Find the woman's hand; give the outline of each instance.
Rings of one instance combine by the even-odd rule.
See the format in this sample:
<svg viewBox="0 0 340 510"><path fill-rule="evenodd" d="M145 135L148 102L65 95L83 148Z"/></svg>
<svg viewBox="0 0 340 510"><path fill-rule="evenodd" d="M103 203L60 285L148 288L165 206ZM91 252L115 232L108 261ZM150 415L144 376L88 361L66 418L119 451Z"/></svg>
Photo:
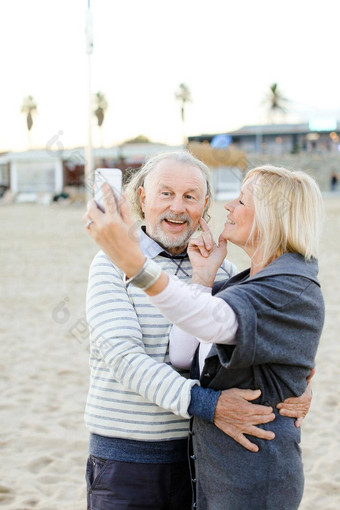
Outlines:
<svg viewBox="0 0 340 510"><path fill-rule="evenodd" d="M311 380L315 373L316 369L314 367L307 378L307 386L305 392L299 397L292 397L287 399L280 403L276 407L278 408L281 415L289 417L296 418L295 425L298 429L301 426L304 419L309 411L312 401L312 397Z"/></svg>
<svg viewBox="0 0 340 510"><path fill-rule="evenodd" d="M207 224L203 218L201 218L200 223L202 230L202 234L198 237L190 240L188 247L188 253L193 269L192 283L198 283L207 286L212 286L218 269L227 255L227 244L225 240L219 238L219 245L216 244L214 240L211 232Z"/></svg>
<svg viewBox="0 0 340 510"><path fill-rule="evenodd" d="M83 217L83 221L89 234L92 238L102 249L118 267L120 267L128 277L134 276L141 268L146 260L140 248L136 231L131 217L129 205L123 194L120 200L120 215L117 209L116 199L112 190L108 184L103 184L102 189L104 198L105 214L97 207L95 200L89 201L87 205L87 212ZM92 220L91 224L88 220Z"/></svg>

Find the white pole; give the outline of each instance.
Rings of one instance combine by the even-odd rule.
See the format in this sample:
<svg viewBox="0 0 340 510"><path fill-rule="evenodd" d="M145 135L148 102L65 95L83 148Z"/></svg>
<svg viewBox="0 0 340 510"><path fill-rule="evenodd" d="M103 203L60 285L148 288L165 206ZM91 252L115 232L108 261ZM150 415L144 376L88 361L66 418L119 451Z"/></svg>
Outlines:
<svg viewBox="0 0 340 510"><path fill-rule="evenodd" d="M12 159L10 167L10 188L11 192L16 193L19 191L18 174L18 170L17 165Z"/></svg>
<svg viewBox="0 0 340 510"><path fill-rule="evenodd" d="M61 193L63 189L63 164L61 159L57 158L55 161L54 172L54 177L55 175L54 182L54 189L55 193Z"/></svg>
<svg viewBox="0 0 340 510"><path fill-rule="evenodd" d="M90 4L90 0L88 0L88 7L86 15L86 26L85 30L86 38L86 50L88 57L88 129L87 144L85 148L85 162L84 166L85 174L85 184L86 200L93 196L92 187L94 168L94 163L92 141L92 97L91 74L91 63L93 48L93 19Z"/></svg>

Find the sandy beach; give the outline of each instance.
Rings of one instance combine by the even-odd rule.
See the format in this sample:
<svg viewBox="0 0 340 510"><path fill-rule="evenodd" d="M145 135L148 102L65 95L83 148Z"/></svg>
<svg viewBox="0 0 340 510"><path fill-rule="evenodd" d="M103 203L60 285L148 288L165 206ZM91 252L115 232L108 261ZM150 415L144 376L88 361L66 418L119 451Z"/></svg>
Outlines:
<svg viewBox="0 0 340 510"><path fill-rule="evenodd" d="M83 206L77 205L63 206L56 204L50 207L32 204L15 204L0 206L1 228L0 232L1 252L0 274L1 282L1 355L0 450L2 460L0 478L0 506L9 510L86 510L84 473L87 454L87 432L83 423L83 414L89 379L88 356L88 336L85 318L85 297L88 269L97 248L83 230L82 222ZM321 243L320 266L320 278L326 303L326 322L317 358L317 371L313 381L314 396L311 410L303 426L303 452L306 481L301 510L338 510L340 506L340 399L337 391L340 377L340 343L338 339L340 328L340 284L337 272L340 265L340 195L325 197L326 219ZM225 220L222 203L215 203L212 210L214 232L220 230ZM241 269L247 266L246 257L236 249L230 249L229 258Z"/></svg>

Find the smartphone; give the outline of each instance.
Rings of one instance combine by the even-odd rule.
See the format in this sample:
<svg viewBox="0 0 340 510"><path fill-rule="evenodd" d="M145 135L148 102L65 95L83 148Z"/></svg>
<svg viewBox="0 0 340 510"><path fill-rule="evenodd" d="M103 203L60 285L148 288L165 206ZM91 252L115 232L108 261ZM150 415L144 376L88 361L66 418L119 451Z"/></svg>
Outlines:
<svg viewBox="0 0 340 510"><path fill-rule="evenodd" d="M98 207L105 213L104 202L104 195L101 187L106 181L110 186L114 193L118 210L119 210L119 201L121 193L122 183L122 173L120 169L116 168L98 168L95 172L95 197L94 197Z"/></svg>

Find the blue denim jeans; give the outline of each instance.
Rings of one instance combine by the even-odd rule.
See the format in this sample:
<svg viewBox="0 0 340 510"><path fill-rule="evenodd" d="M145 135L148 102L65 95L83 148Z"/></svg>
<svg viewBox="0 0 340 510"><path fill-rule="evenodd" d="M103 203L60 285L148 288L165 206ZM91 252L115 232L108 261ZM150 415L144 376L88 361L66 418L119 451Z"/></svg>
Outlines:
<svg viewBox="0 0 340 510"><path fill-rule="evenodd" d="M164 464L138 463L124 462L107 459L102 459L89 455L86 472L88 510L190 510L192 501L190 472L187 462L183 462Z"/></svg>

